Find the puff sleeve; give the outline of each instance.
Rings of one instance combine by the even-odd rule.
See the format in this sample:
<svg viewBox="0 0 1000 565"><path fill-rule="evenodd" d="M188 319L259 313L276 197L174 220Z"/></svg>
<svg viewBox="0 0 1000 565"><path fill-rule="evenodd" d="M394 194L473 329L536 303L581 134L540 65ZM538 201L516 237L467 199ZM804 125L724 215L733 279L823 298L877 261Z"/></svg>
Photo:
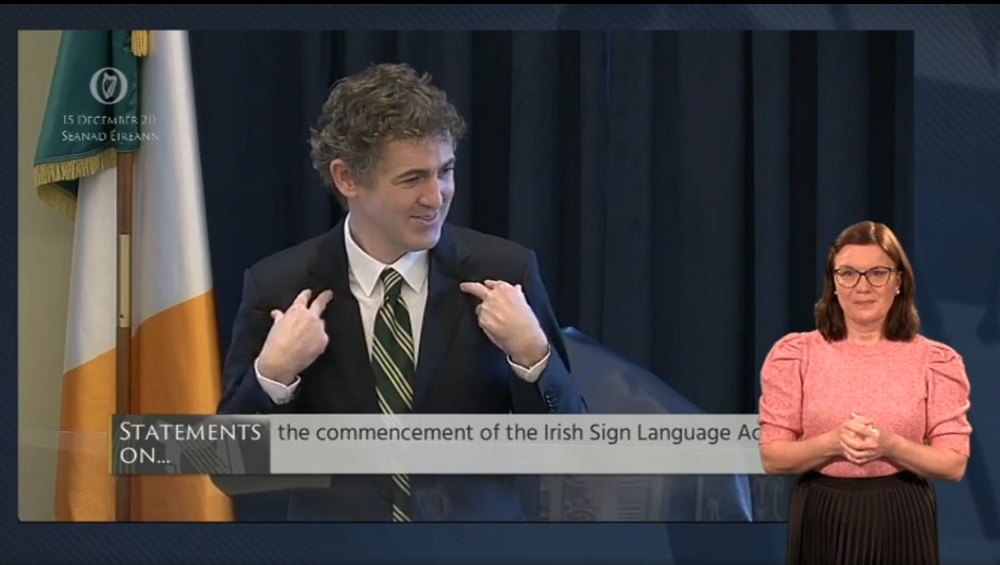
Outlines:
<svg viewBox="0 0 1000 565"><path fill-rule="evenodd" d="M971 406L970 399L971 388L962 357L951 347L938 343L931 343L927 371L927 420L926 441L933 446L947 447L968 457L970 453L970 436L973 429L966 415Z"/></svg>
<svg viewBox="0 0 1000 565"><path fill-rule="evenodd" d="M760 445L785 440L796 440L803 434L802 415L802 371L806 364L807 347L805 333L792 333L785 336L775 343L764 362L761 371L761 395L759 402Z"/></svg>

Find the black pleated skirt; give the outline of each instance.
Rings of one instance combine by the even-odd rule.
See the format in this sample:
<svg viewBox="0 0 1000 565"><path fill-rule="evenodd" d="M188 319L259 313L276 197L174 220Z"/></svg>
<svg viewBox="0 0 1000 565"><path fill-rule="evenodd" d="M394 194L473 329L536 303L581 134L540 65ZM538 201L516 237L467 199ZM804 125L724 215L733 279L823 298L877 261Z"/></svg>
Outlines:
<svg viewBox="0 0 1000 565"><path fill-rule="evenodd" d="M885 477L853 479L831 477L812 472L799 478L792 493L789 521L788 565L897 565L939 565L939 551L936 492L930 482L912 473L905 472Z"/></svg>

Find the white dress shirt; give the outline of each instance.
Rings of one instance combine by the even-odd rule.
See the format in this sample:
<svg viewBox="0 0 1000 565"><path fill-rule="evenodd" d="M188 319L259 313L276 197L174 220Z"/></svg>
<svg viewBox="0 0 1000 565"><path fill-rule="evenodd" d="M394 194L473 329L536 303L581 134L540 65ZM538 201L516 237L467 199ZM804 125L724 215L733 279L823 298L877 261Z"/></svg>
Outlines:
<svg viewBox="0 0 1000 565"><path fill-rule="evenodd" d="M374 322L384 294L384 289L380 281L380 275L384 269L390 267L398 271L405 283L401 290L401 295L408 308L414 345L415 364L419 364L419 345L428 290L428 251L408 253L391 265L385 265L361 249L350 234L349 216L344 222L344 237L348 263L350 289L359 305L367 347L371 351ZM300 381L298 376L287 386L261 375L255 359L254 367L257 378L266 394L277 404L284 404L293 399ZM508 356L508 362L517 376L528 382L536 382L547 365L550 353L533 367L528 368L515 364ZM331 339L331 346L336 347L335 337Z"/></svg>

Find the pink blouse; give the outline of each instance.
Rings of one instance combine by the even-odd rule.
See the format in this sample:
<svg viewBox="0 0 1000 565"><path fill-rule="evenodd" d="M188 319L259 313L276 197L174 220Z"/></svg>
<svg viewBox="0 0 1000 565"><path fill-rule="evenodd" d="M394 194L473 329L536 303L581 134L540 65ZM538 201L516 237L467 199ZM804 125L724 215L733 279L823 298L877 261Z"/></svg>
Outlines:
<svg viewBox="0 0 1000 565"><path fill-rule="evenodd" d="M764 363L761 374L762 394L759 404L760 443L765 444L779 440L807 439L827 432L851 418L852 411L861 416L872 418L876 429L886 429L917 442L946 447L968 456L972 429L968 419L970 385L961 356L951 347L921 336L910 342L883 341L870 345L855 344L847 341L827 342L818 331L787 334L775 344ZM844 477L869 477L893 474L904 469L886 459L876 460L861 466L836 457L817 471L826 475Z"/></svg>

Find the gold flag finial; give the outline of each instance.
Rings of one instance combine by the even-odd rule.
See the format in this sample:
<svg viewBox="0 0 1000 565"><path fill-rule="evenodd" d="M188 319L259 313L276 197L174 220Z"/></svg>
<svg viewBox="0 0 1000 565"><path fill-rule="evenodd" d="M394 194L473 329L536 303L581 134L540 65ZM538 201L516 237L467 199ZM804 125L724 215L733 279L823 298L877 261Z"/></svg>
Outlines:
<svg viewBox="0 0 1000 565"><path fill-rule="evenodd" d="M149 30L132 30L131 35L131 47L133 55L140 57L144 57L148 55L149 51Z"/></svg>

